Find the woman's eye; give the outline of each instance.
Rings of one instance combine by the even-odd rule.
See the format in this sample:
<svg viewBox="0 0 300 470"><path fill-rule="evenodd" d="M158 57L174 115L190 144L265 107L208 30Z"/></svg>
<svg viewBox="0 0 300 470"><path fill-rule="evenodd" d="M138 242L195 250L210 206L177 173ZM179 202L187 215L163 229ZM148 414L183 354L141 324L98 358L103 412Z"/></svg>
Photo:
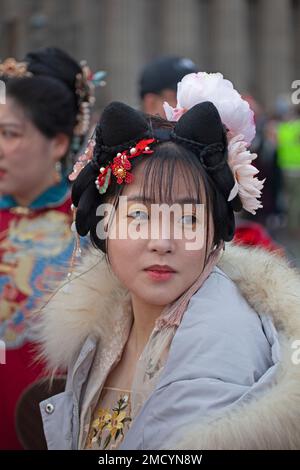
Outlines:
<svg viewBox="0 0 300 470"><path fill-rule="evenodd" d="M137 210L136 211L130 212L127 216L136 220L147 220L148 218L148 214L146 212Z"/></svg>
<svg viewBox="0 0 300 470"><path fill-rule="evenodd" d="M4 129L1 132L2 136L5 138L10 139L15 138L19 136L16 132Z"/></svg>
<svg viewBox="0 0 300 470"><path fill-rule="evenodd" d="M194 215L186 215L181 218L182 224L186 224L193 225L197 223L197 217Z"/></svg>

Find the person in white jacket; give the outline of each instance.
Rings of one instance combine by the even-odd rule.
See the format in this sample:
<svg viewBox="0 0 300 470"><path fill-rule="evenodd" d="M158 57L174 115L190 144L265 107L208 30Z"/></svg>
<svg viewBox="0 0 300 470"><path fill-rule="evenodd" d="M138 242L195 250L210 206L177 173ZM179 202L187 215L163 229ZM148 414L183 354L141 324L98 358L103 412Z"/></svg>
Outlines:
<svg viewBox="0 0 300 470"><path fill-rule="evenodd" d="M86 254L42 310L41 333L44 354L52 368L68 367L66 391L40 403L48 449L251 449L295 449L300 443L299 406L300 395L297 338L300 333L299 300L299 278L280 257L254 250L224 245L234 236L234 212L243 208L252 212L260 207L259 198L262 186L251 163L254 157L246 148L255 132L251 111L239 95L220 74L194 74L183 79L179 91L196 89L198 93L183 94L176 108L166 107L170 122L143 114L122 103L112 103L104 110L96 130L95 140L74 168L76 178L72 193L76 231L82 236L89 235L96 250ZM208 90L202 100L201 95L204 89Z"/></svg>

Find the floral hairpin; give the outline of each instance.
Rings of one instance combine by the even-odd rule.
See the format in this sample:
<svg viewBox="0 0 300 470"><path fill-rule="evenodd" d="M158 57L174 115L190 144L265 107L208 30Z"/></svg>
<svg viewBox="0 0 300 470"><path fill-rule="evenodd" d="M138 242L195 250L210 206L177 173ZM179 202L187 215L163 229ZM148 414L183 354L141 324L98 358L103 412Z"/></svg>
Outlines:
<svg viewBox="0 0 300 470"><path fill-rule="evenodd" d="M99 174L95 182L97 188L100 194L104 194L106 192L109 185L111 181L111 175L115 176L118 184L127 183L131 183L134 179L133 175L130 171L132 166L130 160L142 154L152 154L153 150L150 149L150 145L155 142L155 139L144 139L140 140L137 144L129 149L122 152L119 152L113 160L113 162L104 167L101 167Z"/></svg>
<svg viewBox="0 0 300 470"><path fill-rule="evenodd" d="M150 145L157 141L153 138L151 139L143 139L137 142L137 144L129 149L118 153L115 158L104 167L104 166L100 168L98 177L95 181L96 186L100 194L104 194L106 192L111 180L112 175L116 177L118 184L127 183L131 183L134 178L130 171L132 166L130 160L142 154L148 155L153 153L153 150L151 150ZM79 158L73 167L73 171L69 176L70 181L74 181L82 170L93 158L95 142L94 138L92 137L89 142L84 153Z"/></svg>
<svg viewBox="0 0 300 470"><path fill-rule="evenodd" d="M177 91L177 103L176 108L172 108L168 103L164 103L164 109L168 120L173 121L178 121L183 114L197 104L206 101L212 102L216 107L220 115L222 121L228 130L228 164L233 174L235 182L228 199L228 203L238 194L241 200L243 209L255 215L257 209L263 207L259 200L264 182L254 176L259 172L251 163L258 156L251 153L248 149L255 135L255 129L254 114L249 105L234 88L232 84L229 80L224 79L222 73L212 73L200 72L186 75L178 84Z"/></svg>
<svg viewBox="0 0 300 470"><path fill-rule="evenodd" d="M0 75L5 75L9 77L18 77L32 76L32 73L27 70L27 63L25 62L18 62L13 58L8 58L1 63L0 64Z"/></svg>

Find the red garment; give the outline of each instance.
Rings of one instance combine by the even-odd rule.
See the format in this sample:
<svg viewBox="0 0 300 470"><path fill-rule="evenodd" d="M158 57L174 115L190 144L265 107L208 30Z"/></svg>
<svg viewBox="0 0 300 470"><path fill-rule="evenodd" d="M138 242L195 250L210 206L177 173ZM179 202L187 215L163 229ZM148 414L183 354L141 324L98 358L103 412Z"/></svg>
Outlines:
<svg viewBox="0 0 300 470"><path fill-rule="evenodd" d="M262 247L269 251L275 251L283 255L284 253L283 248L275 243L270 236L263 226L257 223L251 222L242 222L236 229L234 239L233 241L238 244Z"/></svg>
<svg viewBox="0 0 300 470"><path fill-rule="evenodd" d="M0 214L0 339L6 344L5 359L5 364L0 363L0 449L18 450L23 449L16 435L15 424L15 410L16 404L21 394L28 385L40 378L46 373L43 363L36 363L36 346L33 327L34 321L30 315L38 305L39 297L43 295L48 286L48 280L57 280L64 276L74 245L73 235L70 228L72 220L70 207L71 201L68 192L62 200L40 209L32 209L28 212L21 213L13 207L1 209Z"/></svg>

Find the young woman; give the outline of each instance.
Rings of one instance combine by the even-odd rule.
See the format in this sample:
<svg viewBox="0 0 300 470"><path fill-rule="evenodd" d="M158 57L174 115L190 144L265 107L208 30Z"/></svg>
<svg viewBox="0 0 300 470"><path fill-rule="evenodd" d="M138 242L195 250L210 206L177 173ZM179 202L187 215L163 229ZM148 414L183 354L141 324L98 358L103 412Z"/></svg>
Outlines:
<svg viewBox="0 0 300 470"><path fill-rule="evenodd" d="M234 212L242 207L252 212L261 205L258 200L262 186L251 163L254 157L246 148L254 135L252 112L230 83L219 74L193 74L185 77L179 85L178 105L175 109L165 106L171 122L144 115L121 103L112 103L105 109L97 127L93 157L75 166L74 171L77 176L72 193L77 231L81 236L89 235L97 250L89 252L43 309L41 319L44 354L52 368L63 366L68 368L66 391L40 403L48 449L160 449L164 448L227 449L295 449L300 445L300 373L297 347L300 330L299 276L282 259L260 250L224 245L234 235Z"/></svg>
<svg viewBox="0 0 300 470"><path fill-rule="evenodd" d="M88 130L92 90L87 79L87 69L61 50L54 48L46 48L27 54L24 62L20 63L13 59L8 59L0 64L0 79L5 84L6 102L0 106L0 338L5 347L5 363L0 366L1 389L0 394L0 449L20 449L15 429L14 420L15 405L22 391L32 382L43 373L43 365L32 364L34 356L32 348L35 337L34 330L35 318L28 318L36 308L38 300L52 281L62 278L62 264L68 264L73 249L74 239L70 227L72 222L70 192L67 176L68 163L84 139Z"/></svg>

